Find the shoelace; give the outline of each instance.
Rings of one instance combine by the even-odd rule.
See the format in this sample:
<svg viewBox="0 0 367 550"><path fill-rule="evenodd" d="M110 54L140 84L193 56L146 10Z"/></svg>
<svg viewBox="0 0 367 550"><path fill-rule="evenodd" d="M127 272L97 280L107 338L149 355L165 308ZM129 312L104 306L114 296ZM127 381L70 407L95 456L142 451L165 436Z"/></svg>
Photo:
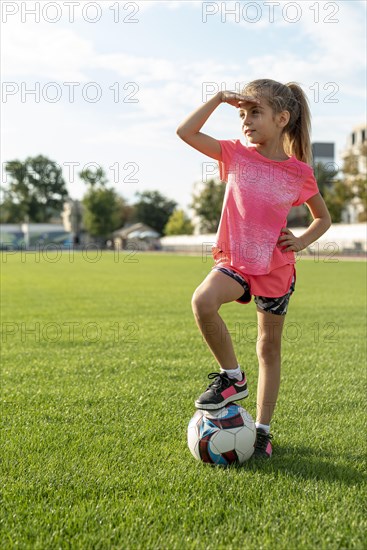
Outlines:
<svg viewBox="0 0 367 550"><path fill-rule="evenodd" d="M209 385L207 389L214 389L215 393L219 393L223 388L227 388L230 384L230 382L226 374L224 373L213 372L208 375L209 380L210 379L214 379L214 381Z"/></svg>
<svg viewBox="0 0 367 550"><path fill-rule="evenodd" d="M257 431L256 440L256 448L262 451L265 451L268 443L273 437L269 432L269 434Z"/></svg>

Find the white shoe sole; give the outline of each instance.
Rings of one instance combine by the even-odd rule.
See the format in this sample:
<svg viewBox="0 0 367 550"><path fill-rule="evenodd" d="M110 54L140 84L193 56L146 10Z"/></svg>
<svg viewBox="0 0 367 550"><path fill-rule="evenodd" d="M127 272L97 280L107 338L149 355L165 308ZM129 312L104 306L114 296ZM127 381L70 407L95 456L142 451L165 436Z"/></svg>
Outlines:
<svg viewBox="0 0 367 550"><path fill-rule="evenodd" d="M247 389L234 395L229 397L220 403L218 404L210 404L212 403L204 404L200 403L197 401L195 401L195 406L197 409L204 410L216 410L222 408L228 404L229 403L246 398L249 394L249 391Z"/></svg>

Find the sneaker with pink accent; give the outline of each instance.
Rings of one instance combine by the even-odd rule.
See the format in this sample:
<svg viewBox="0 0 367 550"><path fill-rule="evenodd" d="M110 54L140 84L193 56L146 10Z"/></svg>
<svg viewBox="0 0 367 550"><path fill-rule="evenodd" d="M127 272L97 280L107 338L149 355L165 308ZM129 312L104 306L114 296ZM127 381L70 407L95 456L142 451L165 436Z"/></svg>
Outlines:
<svg viewBox="0 0 367 550"><path fill-rule="evenodd" d="M225 373L212 372L207 377L214 380L208 387L204 393L195 401L196 408L206 410L212 410L219 409L230 403L247 397L249 393L247 387L247 382L245 374L242 371L242 380L232 379Z"/></svg>
<svg viewBox="0 0 367 550"><path fill-rule="evenodd" d="M254 455L253 453L254 458L271 458L272 454L272 445L270 441L273 436L261 428L256 428L256 437Z"/></svg>

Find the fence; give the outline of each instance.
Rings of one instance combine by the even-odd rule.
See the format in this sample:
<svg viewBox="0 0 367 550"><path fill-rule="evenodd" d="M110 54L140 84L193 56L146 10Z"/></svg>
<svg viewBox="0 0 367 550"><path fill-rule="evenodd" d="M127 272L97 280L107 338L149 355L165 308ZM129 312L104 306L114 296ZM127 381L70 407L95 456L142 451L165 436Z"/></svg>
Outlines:
<svg viewBox="0 0 367 550"><path fill-rule="evenodd" d="M323 236L307 248L305 253L311 255L319 254L322 255L344 255L364 257L367 251L367 223L362 223L358 224L333 224ZM168 236L164 237L160 240L163 251L180 253L203 254L207 255L211 247L215 242L215 234L206 234L202 235L184 235ZM298 237L305 231L304 227L300 228L292 228L291 231Z"/></svg>

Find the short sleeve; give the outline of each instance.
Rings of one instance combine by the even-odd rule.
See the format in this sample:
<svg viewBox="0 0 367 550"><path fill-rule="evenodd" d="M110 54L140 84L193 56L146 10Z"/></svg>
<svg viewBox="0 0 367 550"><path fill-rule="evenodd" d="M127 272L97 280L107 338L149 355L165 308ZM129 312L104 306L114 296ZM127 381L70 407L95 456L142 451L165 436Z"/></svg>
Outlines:
<svg viewBox="0 0 367 550"><path fill-rule="evenodd" d="M228 182L228 175L230 168L231 160L234 154L237 144L238 140L232 139L234 140L218 140L220 144L221 148L222 161L218 161L219 173L221 181Z"/></svg>
<svg viewBox="0 0 367 550"><path fill-rule="evenodd" d="M309 199L313 196L319 193L318 185L311 168L309 170L305 178L300 194L298 198L291 206L298 206L303 204Z"/></svg>

